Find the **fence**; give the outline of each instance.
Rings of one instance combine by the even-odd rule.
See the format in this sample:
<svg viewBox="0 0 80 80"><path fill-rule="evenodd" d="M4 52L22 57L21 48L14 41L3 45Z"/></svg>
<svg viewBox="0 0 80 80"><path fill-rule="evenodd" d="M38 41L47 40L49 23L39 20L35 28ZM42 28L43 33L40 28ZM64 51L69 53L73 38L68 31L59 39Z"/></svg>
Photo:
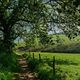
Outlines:
<svg viewBox="0 0 80 80"><path fill-rule="evenodd" d="M55 77L55 56L53 56L52 60L49 62L52 62L53 74ZM40 62L42 61L46 62L44 61L47 61L44 59L43 61L41 55L40 53L38 56L38 58ZM35 54L33 52L32 55L33 61L35 58ZM29 56L31 56L31 53L29 53ZM47 59L47 57L45 58Z"/></svg>

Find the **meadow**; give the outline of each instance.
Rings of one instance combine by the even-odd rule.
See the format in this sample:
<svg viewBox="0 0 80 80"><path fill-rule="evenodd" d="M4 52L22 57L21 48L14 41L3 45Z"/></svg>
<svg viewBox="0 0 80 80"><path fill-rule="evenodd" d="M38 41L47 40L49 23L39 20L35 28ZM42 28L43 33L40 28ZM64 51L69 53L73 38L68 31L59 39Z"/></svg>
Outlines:
<svg viewBox="0 0 80 80"><path fill-rule="evenodd" d="M52 62L49 61L53 59L53 56L55 56L55 61L56 71L57 79L54 80L80 80L80 54L78 54L74 53L76 54L68 53L64 54L66 53L50 53L38 52L34 52L34 58L38 60L39 59L39 55L40 53L41 57L42 60L47 59L46 65L47 63L48 65L48 66L52 68ZM30 56L33 56L33 54L32 52ZM43 63L39 66L41 66L45 63ZM49 79L47 80L51 80L53 79ZM27 54L29 54L28 52ZM47 71L47 68L46 69ZM49 74L48 75L49 77Z"/></svg>

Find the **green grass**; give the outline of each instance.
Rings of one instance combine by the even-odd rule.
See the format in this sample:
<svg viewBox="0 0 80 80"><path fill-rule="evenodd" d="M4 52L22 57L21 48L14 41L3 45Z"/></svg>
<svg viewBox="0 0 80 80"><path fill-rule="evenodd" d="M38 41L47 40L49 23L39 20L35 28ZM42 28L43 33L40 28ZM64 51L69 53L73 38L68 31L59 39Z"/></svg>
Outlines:
<svg viewBox="0 0 80 80"><path fill-rule="evenodd" d="M62 80L80 80L80 54L72 54L68 53L70 54L60 53L46 53L42 52L44 53L40 52L34 52L35 58L38 58L36 59L40 58L38 57L40 53L41 55L41 57L44 61L45 57L46 57L50 59L51 61L53 58L53 56L55 56L56 62L56 69L59 69L59 71L58 71L61 76L65 76L63 75L66 74L66 79L59 79ZM52 66L52 64L53 63L49 62L49 65ZM32 52L31 55L32 57Z"/></svg>
<svg viewBox="0 0 80 80"><path fill-rule="evenodd" d="M13 73L6 71L0 71L0 80L12 80L13 74Z"/></svg>

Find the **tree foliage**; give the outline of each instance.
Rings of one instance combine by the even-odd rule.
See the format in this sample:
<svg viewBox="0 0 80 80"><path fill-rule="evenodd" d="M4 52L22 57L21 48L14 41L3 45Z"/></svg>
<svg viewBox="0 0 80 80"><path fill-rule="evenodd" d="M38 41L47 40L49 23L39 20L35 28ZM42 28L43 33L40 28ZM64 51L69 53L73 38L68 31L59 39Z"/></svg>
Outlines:
<svg viewBox="0 0 80 80"><path fill-rule="evenodd" d="M12 50L14 38L15 40L17 37L22 35L27 28L25 28L29 25L27 24L33 25L28 27L34 27L36 23L40 22L42 21L46 23L45 21L47 21L47 17L48 19L46 12L47 10L45 9L47 9L45 5L42 0L32 0L34 1L30 0L26 1L28 0L13 0L15 1L11 0L0 0L0 30L2 34L3 43L4 49L8 52Z"/></svg>
<svg viewBox="0 0 80 80"><path fill-rule="evenodd" d="M68 35L69 38L73 38L77 35L79 34L80 18L80 4L79 0L0 0L0 31L4 49L8 52L12 50L14 40L19 36L22 37L22 34L23 36L25 32L30 32L27 30L31 30L34 34L37 34L37 36L42 37L40 39L42 43L48 42L47 41L48 37L47 36L49 30L51 30L51 28L55 26L58 27L63 30L64 33ZM51 27L50 25L51 23Z"/></svg>
<svg viewBox="0 0 80 80"><path fill-rule="evenodd" d="M79 35L80 31L80 1L78 0L58 0L55 2L56 10L55 8L56 16L57 17L53 16L52 17L52 21L57 24L57 26L63 30L64 34L66 34L70 39L75 37L75 36ZM51 5L54 7L54 4ZM56 22L55 20L56 17Z"/></svg>

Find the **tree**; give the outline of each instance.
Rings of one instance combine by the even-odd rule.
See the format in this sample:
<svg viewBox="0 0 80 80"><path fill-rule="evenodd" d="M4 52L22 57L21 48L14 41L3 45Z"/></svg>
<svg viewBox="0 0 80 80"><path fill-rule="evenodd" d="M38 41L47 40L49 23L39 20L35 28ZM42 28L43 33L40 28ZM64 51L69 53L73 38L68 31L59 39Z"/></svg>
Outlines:
<svg viewBox="0 0 80 80"><path fill-rule="evenodd" d="M44 22L41 22L46 24L49 17L48 15L50 15L46 12L48 12L48 8L43 1L44 0L0 0L0 35L1 39L0 37L1 41L0 39L1 43L0 41L2 51L0 55L0 63L4 64L6 66L8 65L9 67L9 64L12 64L12 49L14 45L14 41L18 36L22 37L22 35L23 35L25 31L30 30L27 28L31 28L31 30L35 28L36 23L43 21ZM38 29L36 26L36 30Z"/></svg>
<svg viewBox="0 0 80 80"><path fill-rule="evenodd" d="M78 0L56 0L55 4L54 4L52 4L52 5L54 9L54 5L55 5L55 9L53 10L56 14L56 16L52 16L52 19L51 19L53 23L54 23L60 28L63 30L64 34L66 34L70 39L76 37L78 34L79 36L80 31L79 26L80 28L80 1Z"/></svg>
<svg viewBox="0 0 80 80"><path fill-rule="evenodd" d="M0 32L1 30L3 37L2 35L3 39L3 43L4 51L7 51L5 52L10 53L12 51L13 43L16 38L22 34L23 34L23 33L26 28L27 24L29 24L33 25L38 22L39 19L40 21L45 19L46 18L48 17L45 15L46 11L46 7L42 0L32 0L34 1L30 0L0 0ZM31 27L30 25L29 27Z"/></svg>

